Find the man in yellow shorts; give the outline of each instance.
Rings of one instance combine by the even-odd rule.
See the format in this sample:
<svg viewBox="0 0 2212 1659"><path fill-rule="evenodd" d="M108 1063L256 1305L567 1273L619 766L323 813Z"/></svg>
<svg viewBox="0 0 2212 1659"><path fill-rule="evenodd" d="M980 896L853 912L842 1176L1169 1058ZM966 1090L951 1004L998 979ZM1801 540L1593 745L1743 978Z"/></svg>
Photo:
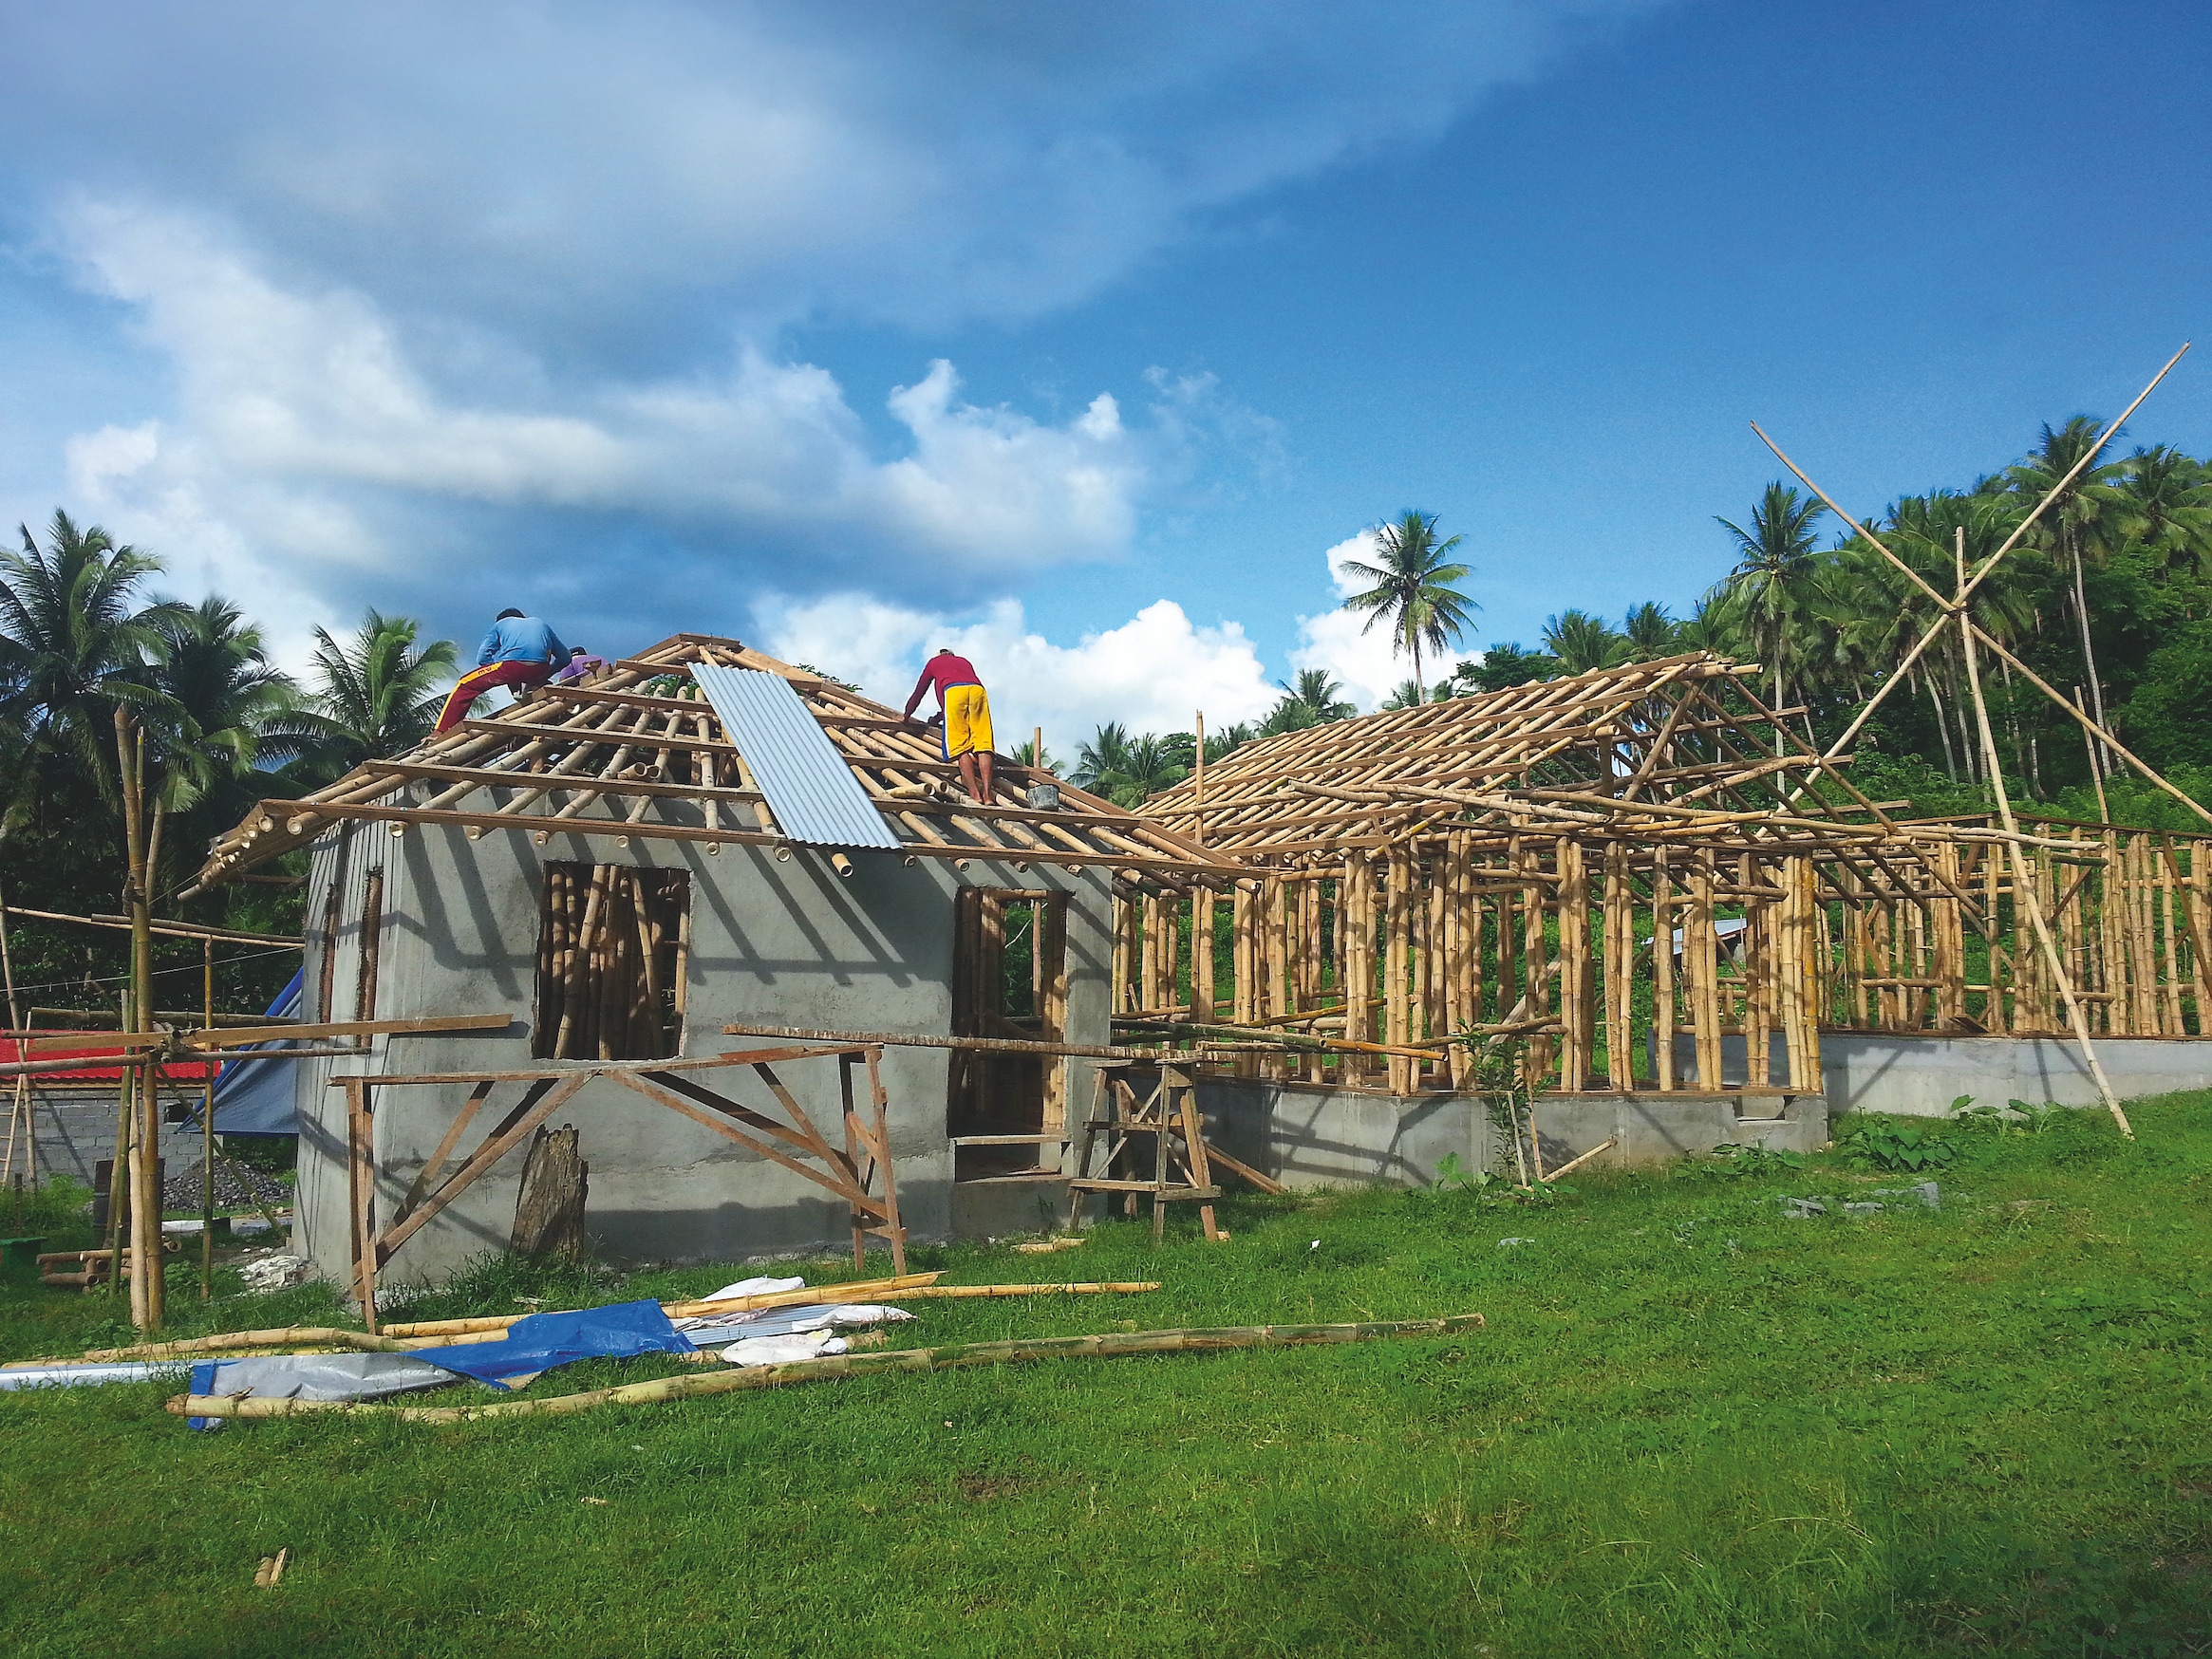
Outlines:
<svg viewBox="0 0 2212 1659"><path fill-rule="evenodd" d="M933 685L937 693L943 717L943 751L947 760L958 760L963 780L972 801L987 805L994 797L994 738L987 695L971 662L945 647L927 662L903 714L911 720L915 708Z"/></svg>

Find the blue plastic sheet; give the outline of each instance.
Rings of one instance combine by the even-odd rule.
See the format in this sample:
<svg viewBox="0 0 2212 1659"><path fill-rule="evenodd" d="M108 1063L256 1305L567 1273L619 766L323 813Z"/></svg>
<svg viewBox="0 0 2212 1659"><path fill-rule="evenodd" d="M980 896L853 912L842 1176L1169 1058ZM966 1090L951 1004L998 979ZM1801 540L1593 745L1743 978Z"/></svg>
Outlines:
<svg viewBox="0 0 2212 1659"><path fill-rule="evenodd" d="M415 1356L444 1369L483 1382L500 1384L584 1359L630 1357L656 1352L686 1354L698 1351L694 1344L674 1327L658 1301L646 1299L590 1310L529 1315L509 1328L506 1340L412 1350Z"/></svg>

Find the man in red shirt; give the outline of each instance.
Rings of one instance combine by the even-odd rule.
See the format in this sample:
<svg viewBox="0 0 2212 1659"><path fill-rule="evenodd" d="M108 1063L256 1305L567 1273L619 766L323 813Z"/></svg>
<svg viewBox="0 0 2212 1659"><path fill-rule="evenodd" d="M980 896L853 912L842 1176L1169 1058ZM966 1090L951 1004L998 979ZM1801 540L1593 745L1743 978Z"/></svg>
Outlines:
<svg viewBox="0 0 2212 1659"><path fill-rule="evenodd" d="M903 714L909 721L917 705L932 685L936 689L943 717L943 750L947 759L959 761L962 778L972 800L986 805L994 799L994 738L987 695L971 662L945 647L927 662Z"/></svg>

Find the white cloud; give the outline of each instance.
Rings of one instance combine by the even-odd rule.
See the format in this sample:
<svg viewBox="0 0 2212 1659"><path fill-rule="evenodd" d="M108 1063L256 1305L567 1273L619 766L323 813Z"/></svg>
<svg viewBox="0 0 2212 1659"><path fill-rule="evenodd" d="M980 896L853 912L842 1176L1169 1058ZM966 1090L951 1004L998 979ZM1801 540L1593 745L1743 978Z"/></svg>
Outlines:
<svg viewBox="0 0 2212 1659"><path fill-rule="evenodd" d="M1043 727L1047 752L1066 763L1098 724L1118 719L1134 732L1190 730L1193 713L1204 712L1210 729L1261 717L1278 697L1241 624L1196 626L1173 601L1158 600L1117 627L1083 637L1076 646L1056 645L1029 627L1021 602L1003 599L976 620L950 619L850 593L798 603L771 598L755 606L764 649L788 661L804 662L856 683L880 701L902 708L927 654L947 645L972 661L990 690L1001 749L1009 750L1027 740L1032 727Z"/></svg>
<svg viewBox="0 0 2212 1659"><path fill-rule="evenodd" d="M70 6L9 9L0 29L14 93L0 108L0 148L33 180L131 180L160 199L228 213L250 241L338 271L388 306L486 317L576 351L626 351L653 339L660 320L712 315L756 329L823 313L920 326L1030 317L1079 301L1253 194L1389 144L1430 140L1486 91L1530 76L1573 43L1587 24L1648 10L1659 0L1378 0L1363 8L1281 0L1125 0L1111 6L777 4L772 0L637 0L619 8L347 0L287 9L236 0L164 9L135 0L76 0Z"/></svg>
<svg viewBox="0 0 2212 1659"><path fill-rule="evenodd" d="M1290 655L1294 669L1324 668L1344 683L1348 697L1364 710L1373 711L1413 674L1411 658L1398 653L1386 622L1367 629L1367 616L1340 607L1298 620L1298 638ZM1333 587L1341 601L1371 585L1344 569L1348 561L1373 562L1378 550L1374 530L1366 530L1328 549L1325 556ZM1423 653L1422 679L1431 687L1461 662L1479 659L1480 653L1450 652L1439 660Z"/></svg>
<svg viewBox="0 0 2212 1659"><path fill-rule="evenodd" d="M1120 552L1153 479L1180 472L1189 421L1181 407L1157 429L1131 430L1107 393L1060 426L962 401L954 368L941 360L886 402L911 443L909 455L880 461L835 379L814 364L775 362L748 347L719 376L598 388L560 408L506 377L505 397L444 391L390 319L358 292L288 290L199 224L106 204L82 204L70 217L72 239L93 286L140 308L144 334L178 365L178 420L82 433L67 443L72 486L88 512L111 513L235 593L279 591L312 613L293 633L327 619L315 592L369 572L399 589L448 575L453 550L436 541L407 547L372 510L380 494L420 503L619 514L718 539L778 546L783 575L920 560L950 588ZM675 561L623 572L628 606L700 604L699 569Z"/></svg>

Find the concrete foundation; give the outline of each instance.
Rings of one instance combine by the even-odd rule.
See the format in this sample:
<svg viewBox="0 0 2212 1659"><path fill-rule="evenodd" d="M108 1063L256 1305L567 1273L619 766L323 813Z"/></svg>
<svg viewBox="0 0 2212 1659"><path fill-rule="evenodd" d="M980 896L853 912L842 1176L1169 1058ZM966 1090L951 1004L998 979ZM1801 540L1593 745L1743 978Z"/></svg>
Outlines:
<svg viewBox="0 0 2212 1659"><path fill-rule="evenodd" d="M1834 1116L1849 1112L1941 1117L1960 1094L1998 1108L2011 1098L2087 1108L2100 1103L2078 1043L2068 1036L1959 1036L1824 1031L1820 1035L1823 1092ZM2122 1100L2212 1087L2212 1039L2102 1036L2093 1039L2099 1061ZM1743 1086L1747 1076L1745 1038L1739 1035L1722 1035L1722 1086ZM1677 1076L1695 1080L1695 1049L1690 1038L1677 1035ZM1783 1038L1774 1035L1769 1075L1780 1079L1788 1074Z"/></svg>
<svg viewBox="0 0 2212 1659"><path fill-rule="evenodd" d="M1445 1158L1455 1154L1463 1169L1501 1169L1511 1165L1511 1145L1482 1099L1440 1092L1402 1096L1305 1084L1215 1078L1201 1082L1199 1094L1209 1141L1291 1189L1366 1184L1422 1185L1433 1184ZM1609 1139L1618 1143L1593 1164L1619 1165L1662 1161L1723 1145L1755 1143L1790 1150L1813 1150L1827 1139L1827 1105L1817 1095L1784 1099L1720 1094L1555 1096L1539 1100L1534 1120L1545 1165L1552 1169Z"/></svg>
<svg viewBox="0 0 2212 1659"><path fill-rule="evenodd" d="M1823 1033L1821 1040L1824 1082L1831 1110L1924 1116L1945 1116L1958 1095L1972 1095L1978 1104L2001 1107L2010 1099L2080 1107L2098 1106L2100 1099L2077 1041L2053 1037L1894 1036L1878 1034ZM2109 1036L2093 1039L2099 1063L2122 1100L2212 1088L2212 1039Z"/></svg>

